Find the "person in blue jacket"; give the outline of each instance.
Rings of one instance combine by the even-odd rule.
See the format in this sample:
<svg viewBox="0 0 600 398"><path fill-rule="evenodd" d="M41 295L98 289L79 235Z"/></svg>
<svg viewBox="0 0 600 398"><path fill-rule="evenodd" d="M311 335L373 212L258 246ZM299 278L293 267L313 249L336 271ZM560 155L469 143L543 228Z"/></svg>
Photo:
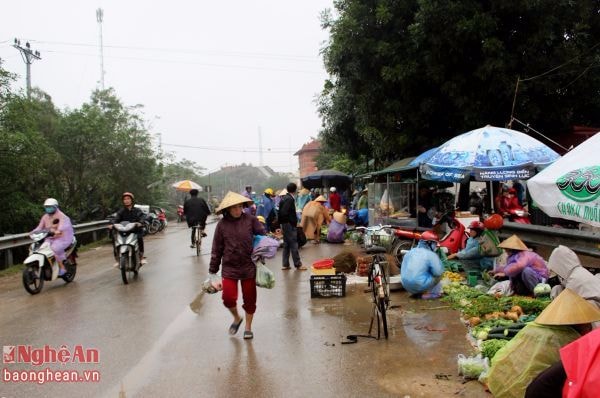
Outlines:
<svg viewBox="0 0 600 398"><path fill-rule="evenodd" d="M482 256L480 250L480 242L479 240L485 229L484 223L476 220L469 224L469 238L468 238L464 249L456 253L451 254L446 258L449 260L456 258L461 262L465 271L474 270L480 271L485 270L491 270L494 266L494 258Z"/></svg>
<svg viewBox="0 0 600 398"><path fill-rule="evenodd" d="M441 297L442 287L440 282L440 278L444 271L444 267L439 257L436 252L437 242L437 235L431 231L426 231L421 235L421 239L416 247L410 250L403 258L401 269L401 277L403 288L413 295L421 294L421 298L426 299L433 299Z"/></svg>

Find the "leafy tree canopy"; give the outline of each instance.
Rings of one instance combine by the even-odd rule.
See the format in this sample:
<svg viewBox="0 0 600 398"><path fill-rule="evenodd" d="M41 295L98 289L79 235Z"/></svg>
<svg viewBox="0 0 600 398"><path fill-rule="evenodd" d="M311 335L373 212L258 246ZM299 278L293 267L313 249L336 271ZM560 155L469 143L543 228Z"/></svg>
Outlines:
<svg viewBox="0 0 600 398"><path fill-rule="evenodd" d="M600 60L600 2L591 0L574 1L566 0L545 1L531 0L502 1L376 0L338 0L334 2L335 13L327 9L322 15L322 27L330 31L330 38L322 52L330 79L325 82L319 101L319 110L323 120L321 136L326 151L345 154L354 160L367 155L380 163L415 155L456 135L488 124L504 126L510 123L514 99L514 117L527 122L543 133L554 138L570 130L572 125L600 125L600 75L597 71ZM517 96L514 91L518 80Z"/></svg>

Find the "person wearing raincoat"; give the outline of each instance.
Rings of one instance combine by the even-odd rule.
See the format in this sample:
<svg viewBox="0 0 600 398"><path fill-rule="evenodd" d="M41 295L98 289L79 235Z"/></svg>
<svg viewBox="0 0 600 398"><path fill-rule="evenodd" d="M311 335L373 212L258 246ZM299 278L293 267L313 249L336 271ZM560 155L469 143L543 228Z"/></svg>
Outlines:
<svg viewBox="0 0 600 398"><path fill-rule="evenodd" d="M558 275L561 284L553 287L551 293L551 297L554 298L567 287L583 298L600 308L600 274L594 275L582 266L580 260L572 250L565 246L560 245L553 250L548 261L548 269Z"/></svg>
<svg viewBox="0 0 600 398"><path fill-rule="evenodd" d="M313 201L307 203L303 210L301 220L301 226L303 229L307 239L312 239L315 244L320 243L320 233L323 223L330 224L329 210L323 204L328 200L323 196L321 195Z"/></svg>
<svg viewBox="0 0 600 398"><path fill-rule="evenodd" d="M494 356L487 377L488 388L495 398L549 397L525 390L531 389L530 384L546 370L558 362L561 357L561 349L591 331L591 323L600 320L600 309L589 303L569 289L565 289L561 294L546 307L534 321L528 323L502 348Z"/></svg>
<svg viewBox="0 0 600 398"><path fill-rule="evenodd" d="M51 249L59 266L59 276L65 275L66 271L64 264L66 257L65 250L70 246L73 241L74 231L70 218L61 211L57 200L53 198L47 198L43 205L45 213L41 218L38 225L31 233L43 230L49 230L54 234L46 238L49 243Z"/></svg>
<svg viewBox="0 0 600 398"><path fill-rule="evenodd" d="M426 299L440 298L442 291L442 287L440 282L440 278L444 271L444 267L439 257L435 252L437 244L437 236L431 231L427 231L422 234L421 239L417 246L404 255L401 267L401 276L402 284L405 290L414 295L421 294L421 298Z"/></svg>
<svg viewBox="0 0 600 398"><path fill-rule="evenodd" d="M267 188L264 192L262 197L257 207L257 216L261 216L264 218L266 227L268 232L272 231L272 224L276 217L275 203L273 199L274 193L272 188Z"/></svg>
<svg viewBox="0 0 600 398"><path fill-rule="evenodd" d="M538 283L542 283L548 279L548 269L545 261L541 256L534 252L529 250L527 246L519 239L517 235L512 235L497 246L506 250L508 257L505 265L495 273L495 277L501 277L505 276L509 277L511 286L514 292L519 295L533 295L533 290Z"/></svg>
<svg viewBox="0 0 600 398"><path fill-rule="evenodd" d="M300 190L296 199L296 210L299 216L298 218L301 218L301 215L302 211L306 205L307 203L311 201L311 197L310 192L308 189L304 188Z"/></svg>

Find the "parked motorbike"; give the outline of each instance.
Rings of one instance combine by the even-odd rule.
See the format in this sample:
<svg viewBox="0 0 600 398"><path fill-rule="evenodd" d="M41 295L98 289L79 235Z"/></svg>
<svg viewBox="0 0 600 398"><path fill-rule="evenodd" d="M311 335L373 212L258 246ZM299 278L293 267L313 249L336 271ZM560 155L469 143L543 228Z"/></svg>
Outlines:
<svg viewBox="0 0 600 398"><path fill-rule="evenodd" d="M136 277L142 264L139 249L139 245L137 233L137 228L141 227L143 224L124 221L119 224L114 224L115 236L114 241L115 249L115 253L118 257L121 274L124 284L128 284L130 280Z"/></svg>
<svg viewBox="0 0 600 398"><path fill-rule="evenodd" d="M65 252L67 257L63 264L67 271L63 276L58 276L59 266L51 249L49 242L45 242L47 237L53 236L52 232L48 230L43 230L30 234L30 238L34 241L30 246L29 255L24 262L25 268L23 272L22 279L25 290L32 295L37 294L42 290L45 281L53 281L59 278L63 279L66 283L70 283L74 278L76 273L77 243L75 236L72 242Z"/></svg>
<svg viewBox="0 0 600 398"><path fill-rule="evenodd" d="M465 226L456 219L454 210L442 215L433 227L433 231L439 236L438 231L446 224L449 230L438 240L438 246L447 254L455 253L461 250L465 247L468 237ZM391 247L390 253L396 257L401 265L403 256L407 249L415 245L421 238L422 233L415 230L395 229L394 231L395 239ZM412 244L407 243L412 240Z"/></svg>
<svg viewBox="0 0 600 398"><path fill-rule="evenodd" d="M508 215L509 222L510 221L525 224L531 224L530 217L529 219L529 214L525 209L521 208L517 209L513 209L509 210Z"/></svg>
<svg viewBox="0 0 600 398"><path fill-rule="evenodd" d="M165 229L168 223L165 210L161 208L157 208L153 211L157 214L157 218L160 224L159 227L159 232Z"/></svg>
<svg viewBox="0 0 600 398"><path fill-rule="evenodd" d="M177 208L177 217L178 215L177 221L178 223L184 221L185 218L184 213L184 208L182 205L178 205Z"/></svg>
<svg viewBox="0 0 600 398"><path fill-rule="evenodd" d="M147 233L152 235L158 232L161 228L161 223L157 214L153 212L149 212L145 215L144 220L144 224L145 222L146 226Z"/></svg>

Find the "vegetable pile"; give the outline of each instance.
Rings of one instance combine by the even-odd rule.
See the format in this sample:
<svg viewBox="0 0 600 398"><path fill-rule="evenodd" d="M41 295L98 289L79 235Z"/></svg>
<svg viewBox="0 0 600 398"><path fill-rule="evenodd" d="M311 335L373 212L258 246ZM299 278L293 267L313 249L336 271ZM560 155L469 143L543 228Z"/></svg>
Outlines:
<svg viewBox="0 0 600 398"><path fill-rule="evenodd" d="M482 356L492 361L495 354L529 322L533 321L542 310L550 303L550 299L546 297L539 297L535 298L520 296L499 297L486 294L475 288L467 286L456 281L452 281L443 288L446 295L442 300L449 303L452 308L460 310L464 320L470 330L470 335L479 342L479 346Z"/></svg>

